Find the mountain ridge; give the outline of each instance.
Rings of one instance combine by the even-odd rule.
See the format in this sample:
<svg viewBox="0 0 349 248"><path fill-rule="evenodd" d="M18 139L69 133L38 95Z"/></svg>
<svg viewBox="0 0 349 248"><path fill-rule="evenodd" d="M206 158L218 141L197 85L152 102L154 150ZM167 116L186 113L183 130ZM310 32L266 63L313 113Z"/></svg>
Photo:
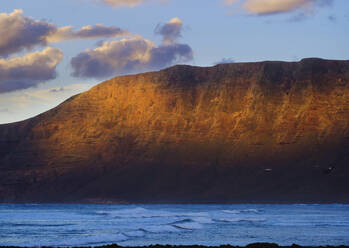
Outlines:
<svg viewBox="0 0 349 248"><path fill-rule="evenodd" d="M0 202L87 202L91 201L140 202L349 202L349 185L346 181L349 171L349 61L338 61L310 58L295 62L266 61L262 62L222 64L211 67L199 67L179 65L159 71L117 77L95 86L88 91L72 97L53 109L30 119L16 123L0 125Z"/></svg>

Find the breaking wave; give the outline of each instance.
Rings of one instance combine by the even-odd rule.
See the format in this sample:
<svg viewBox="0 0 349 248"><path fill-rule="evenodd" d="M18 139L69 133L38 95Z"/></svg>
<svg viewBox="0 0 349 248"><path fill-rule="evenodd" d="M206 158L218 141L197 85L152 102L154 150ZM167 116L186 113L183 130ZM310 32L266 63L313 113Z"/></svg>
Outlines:
<svg viewBox="0 0 349 248"><path fill-rule="evenodd" d="M229 222L233 223L244 222L263 222L267 220L264 218L220 218L218 219L214 219L214 221L221 222Z"/></svg>
<svg viewBox="0 0 349 248"><path fill-rule="evenodd" d="M169 233L174 232L178 232L178 229L170 225L155 225L153 226L146 226L138 229L138 231L142 231L146 233L164 233L168 232Z"/></svg>
<svg viewBox="0 0 349 248"><path fill-rule="evenodd" d="M154 244L195 244L220 245L224 243L235 244L241 239L246 244L265 239L267 233L273 241L286 245L290 239L300 244L321 245L325 237L319 237L317 230L324 230L326 240L334 240L331 244L340 245L349 242L348 234L342 230L349 228L349 205L306 205L302 206L286 205L281 208L277 205L260 205L255 208L250 205L122 205L95 205L91 204L83 207L79 205L42 205L32 206L22 205L10 206L4 205L0 206L0 246L28 246L32 247L45 246L63 247L82 246L101 246L116 243L122 246L140 246ZM307 236L294 236L295 227L302 227ZM281 228L285 230L285 236L277 235ZM313 239L312 244L308 242L309 238Z"/></svg>
<svg viewBox="0 0 349 248"><path fill-rule="evenodd" d="M246 209L244 210L222 210L223 213L229 214L233 214L248 213L260 213L261 211L257 209Z"/></svg>
<svg viewBox="0 0 349 248"><path fill-rule="evenodd" d="M157 210L151 210L140 207L135 207L137 208L125 209L118 210L102 211L96 211L95 214L100 215L108 215L112 217L127 218L146 218L165 217L206 217L208 213L200 212L182 212L184 213L178 212L173 212Z"/></svg>
<svg viewBox="0 0 349 248"><path fill-rule="evenodd" d="M173 224L173 226L179 228L179 229L192 230L199 229L203 228L202 224L195 222L186 222L188 223L183 223Z"/></svg>

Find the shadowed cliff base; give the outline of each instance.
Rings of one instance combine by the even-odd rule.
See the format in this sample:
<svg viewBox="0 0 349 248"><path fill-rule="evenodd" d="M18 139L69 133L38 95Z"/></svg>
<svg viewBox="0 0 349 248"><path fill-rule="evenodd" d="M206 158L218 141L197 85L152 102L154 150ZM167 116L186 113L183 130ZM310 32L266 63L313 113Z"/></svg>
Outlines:
<svg viewBox="0 0 349 248"><path fill-rule="evenodd" d="M129 202L162 203L206 202L235 203L349 202L349 61L337 61L317 59L305 59L298 62L264 62L223 64L206 68L187 66L176 66L157 72L118 77L100 84L86 92L72 97L54 109L26 121L0 126L0 202L85 202L116 203Z"/></svg>

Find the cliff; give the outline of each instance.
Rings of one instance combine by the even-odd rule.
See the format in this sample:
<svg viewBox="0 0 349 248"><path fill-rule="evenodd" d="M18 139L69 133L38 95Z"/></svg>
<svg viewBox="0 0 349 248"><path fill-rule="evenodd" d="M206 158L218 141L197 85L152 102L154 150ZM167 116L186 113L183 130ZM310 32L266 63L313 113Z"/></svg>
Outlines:
<svg viewBox="0 0 349 248"><path fill-rule="evenodd" d="M52 110L25 121L0 126L0 202L349 202L349 61L336 61L317 59L305 59L298 62L268 62L224 64L205 68L180 65L157 72L118 77L102 83L84 93L74 96Z"/></svg>

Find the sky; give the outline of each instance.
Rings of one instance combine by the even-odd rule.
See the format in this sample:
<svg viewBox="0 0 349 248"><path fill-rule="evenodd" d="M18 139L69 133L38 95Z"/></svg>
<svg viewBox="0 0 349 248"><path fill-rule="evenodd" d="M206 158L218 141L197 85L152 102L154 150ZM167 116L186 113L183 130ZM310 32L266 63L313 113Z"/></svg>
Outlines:
<svg viewBox="0 0 349 248"><path fill-rule="evenodd" d="M198 66L210 66L221 63L248 62L271 60L296 61L309 57L344 60L349 60L349 0L343 0L48 0L1 0L0 11L0 124L23 120L35 116L56 106L71 96L87 90L101 82L119 75L131 74L158 70L177 64L188 64Z"/></svg>

